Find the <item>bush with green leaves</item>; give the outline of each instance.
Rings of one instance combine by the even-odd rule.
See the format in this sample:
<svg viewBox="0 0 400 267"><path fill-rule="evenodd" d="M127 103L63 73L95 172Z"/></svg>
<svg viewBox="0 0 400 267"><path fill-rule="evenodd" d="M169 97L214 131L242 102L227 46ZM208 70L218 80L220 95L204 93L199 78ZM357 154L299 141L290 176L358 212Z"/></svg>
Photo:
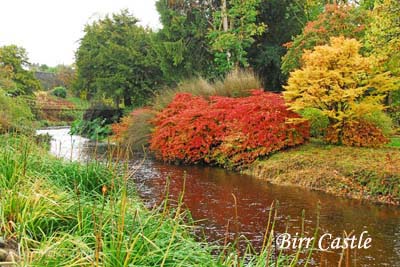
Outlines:
<svg viewBox="0 0 400 267"><path fill-rule="evenodd" d="M382 111L378 110L371 112L364 115L362 117L364 120L371 123L381 130L384 135L386 136L390 136L393 132L393 122L391 118L387 114Z"/></svg>
<svg viewBox="0 0 400 267"><path fill-rule="evenodd" d="M399 90L393 91L391 95L391 103L387 111L389 116L391 117L393 122L395 126L400 127L400 88Z"/></svg>
<svg viewBox="0 0 400 267"><path fill-rule="evenodd" d="M312 137L320 137L324 136L327 128L328 128L329 124L329 119L321 110L314 108L306 108L300 112L300 114L303 118L307 119L310 123L310 133Z"/></svg>
<svg viewBox="0 0 400 267"><path fill-rule="evenodd" d="M79 135L86 137L92 140L100 140L105 138L111 134L111 127L106 122L106 120L99 118L98 118L91 121L81 120L77 120L72 123L70 131L70 134Z"/></svg>
<svg viewBox="0 0 400 267"><path fill-rule="evenodd" d="M8 96L6 92L0 89L0 133L5 132L15 131L21 133L29 133L33 131L34 125L33 121L34 117L29 106L22 98L18 97L12 97Z"/></svg>
<svg viewBox="0 0 400 267"><path fill-rule="evenodd" d="M51 94L57 97L64 98L68 97L67 96L67 91L65 87L59 86L61 87L55 87L52 92Z"/></svg>

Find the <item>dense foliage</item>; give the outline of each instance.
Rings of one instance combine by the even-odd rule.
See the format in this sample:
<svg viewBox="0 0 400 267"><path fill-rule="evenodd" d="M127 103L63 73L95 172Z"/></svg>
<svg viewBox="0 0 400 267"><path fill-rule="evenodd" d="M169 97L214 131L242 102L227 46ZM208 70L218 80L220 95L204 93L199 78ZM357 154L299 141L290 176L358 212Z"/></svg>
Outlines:
<svg viewBox="0 0 400 267"><path fill-rule="evenodd" d="M28 106L24 100L18 97L9 97L0 87L0 134L5 132L9 132L30 133L33 129L33 121L34 117L29 106Z"/></svg>
<svg viewBox="0 0 400 267"><path fill-rule="evenodd" d="M329 43L331 37L343 36L349 38L354 38L361 41L364 36L369 17L369 12L351 5L346 5L330 4L325 7L324 11L316 20L308 22L301 34L296 36L293 41L286 44L288 50L283 58L282 65L282 71L287 74L296 69L302 66L301 59L305 49L311 50L313 48L318 45L324 45Z"/></svg>
<svg viewBox="0 0 400 267"><path fill-rule="evenodd" d="M153 94L160 82L160 75L159 64L154 51L151 45L152 33L150 30L137 25L138 21L125 10L120 13L108 16L85 27L85 35L82 39L78 50L76 54L77 78L76 85L76 90L81 93L84 91L88 98L99 98L103 96L113 99L116 105L119 105L122 99L126 106L136 105L137 106L143 105Z"/></svg>
<svg viewBox="0 0 400 267"><path fill-rule="evenodd" d="M59 87L54 88L52 92L51 92L54 96L62 98L66 98L67 96L67 91L65 87L63 87L59 86Z"/></svg>
<svg viewBox="0 0 400 267"><path fill-rule="evenodd" d="M359 54L360 43L353 39L346 39L343 37L332 37L330 45L319 46L315 47L314 51L306 51L303 56L304 65L302 69L297 70L291 73L286 91L284 96L292 110L300 111L306 108L316 108L322 111L330 119L330 123L337 133L339 144L345 135L344 128L349 126L349 121L354 120L360 122L360 117L377 110L382 110L384 107L382 102L388 92L397 88L396 84L397 80L391 77L390 73L375 73L372 64L372 60ZM328 138L329 141L333 139ZM377 141L382 140L378 138Z"/></svg>
<svg viewBox="0 0 400 267"><path fill-rule="evenodd" d="M222 7L213 13L213 20L212 27L208 35L211 47L214 52L216 67L215 71L220 75L224 75L236 67L248 67L247 50L255 41L254 37L261 34L265 31L265 25L262 23L257 24L256 20L258 12L258 7L260 3L260 0L249 0L245 1L235 0L228 1L222 0Z"/></svg>
<svg viewBox="0 0 400 267"><path fill-rule="evenodd" d="M292 37L298 35L307 21L320 12L319 8L308 6L312 5L312 1L274 0L265 0L260 2L258 9L257 24L263 24L267 25L267 29L260 35L254 37L255 41L252 46L248 49L248 60L250 65L259 75L263 82L265 90L272 91L282 91L282 85L286 82L287 78L281 71L281 58L286 54L286 49L283 45L292 40ZM307 15L308 12L315 13Z"/></svg>
<svg viewBox="0 0 400 267"><path fill-rule="evenodd" d="M109 124L107 124L105 119L97 118L93 120L85 120L81 119L77 120L74 121L71 126L70 133L72 135L79 135L84 136L92 140L101 140L105 138L111 134L111 129Z"/></svg>
<svg viewBox="0 0 400 267"><path fill-rule="evenodd" d="M306 108L300 111L301 116L309 121L310 125L310 133L312 137L323 137L329 125L329 119L327 115L323 113L320 109L314 108Z"/></svg>
<svg viewBox="0 0 400 267"><path fill-rule="evenodd" d="M21 47L14 45L9 45L0 47L0 88L2 88L11 94L16 95L31 94L35 91L41 88L41 86L38 80L36 79L31 71L27 70L30 64L28 60L27 53L25 49Z"/></svg>
<svg viewBox="0 0 400 267"><path fill-rule="evenodd" d="M93 102L83 115L81 119L74 121L71 127L70 133L73 134L81 135L93 140L100 140L105 138L112 133L111 124L118 122L122 114L122 110L114 108L114 107L106 103L99 101Z"/></svg>
<svg viewBox="0 0 400 267"><path fill-rule="evenodd" d="M342 144L347 146L366 147L378 147L388 143L389 141L384 135L381 129L380 129L372 123L364 120L357 121L349 121L345 122L340 133L335 127L331 126L327 129L327 133L325 138L329 143L336 144Z"/></svg>
<svg viewBox="0 0 400 267"><path fill-rule="evenodd" d="M247 165L260 157L268 155L273 152L284 148L301 144L308 139L309 131L308 123L303 122L295 123L290 123L286 120L299 117L287 109L281 96L256 90L251 96L242 98L210 97L209 101L201 97L197 97L189 94L178 94L172 103L158 115L155 121L156 127L151 140L151 149L165 161L179 161L189 163L195 163L204 162L221 165L230 168L236 168Z"/></svg>
<svg viewBox="0 0 400 267"><path fill-rule="evenodd" d="M393 74L400 75L400 55L399 51L400 41L400 22L399 18L400 8L400 2L396 0L383 0L381 1L377 1L373 10L372 22L367 31L366 45L370 52L378 57L379 62L386 70L390 70Z"/></svg>
<svg viewBox="0 0 400 267"><path fill-rule="evenodd" d="M164 81L169 85L174 85L185 79L188 79L198 75L208 78L214 76L213 71L214 71L213 56L209 48L206 36L207 36L210 20L214 7L218 1L213 0L211 1L207 0L193 1L188 0L180 1L159 0L156 3L157 10L160 15L160 20L163 26L158 32L156 38L156 42L153 43L159 59Z"/></svg>

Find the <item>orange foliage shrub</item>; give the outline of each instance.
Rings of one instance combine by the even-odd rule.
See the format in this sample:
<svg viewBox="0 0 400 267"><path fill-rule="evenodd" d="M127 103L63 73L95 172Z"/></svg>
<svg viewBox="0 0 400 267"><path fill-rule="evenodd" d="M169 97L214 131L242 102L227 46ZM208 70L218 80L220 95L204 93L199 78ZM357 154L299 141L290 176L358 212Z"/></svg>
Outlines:
<svg viewBox="0 0 400 267"><path fill-rule="evenodd" d="M233 98L217 96L211 97L207 100L203 98L183 93L177 95L171 104L158 115L154 121L155 127L150 143L150 147L157 155L165 161L176 161L188 163L196 163L203 162L220 165L230 168L236 168L247 165L258 158L282 149L304 143L309 137L309 126L307 122L288 123L287 119L300 117L295 113L288 110L285 105L283 98L279 95L271 93L266 93L260 90L254 90L251 96L242 98Z"/></svg>
<svg viewBox="0 0 400 267"><path fill-rule="evenodd" d="M334 144L341 144L349 146L364 147L378 147L388 143L389 139L385 137L381 130L371 123L366 121L350 121L345 123L341 134L338 129L332 126L328 128L327 133L325 138L327 142Z"/></svg>
<svg viewBox="0 0 400 267"><path fill-rule="evenodd" d="M132 123L133 119L133 115L131 113L130 115L123 117L120 122L112 124L111 127L113 134L113 139L119 142L123 140L126 135L127 131L129 127Z"/></svg>

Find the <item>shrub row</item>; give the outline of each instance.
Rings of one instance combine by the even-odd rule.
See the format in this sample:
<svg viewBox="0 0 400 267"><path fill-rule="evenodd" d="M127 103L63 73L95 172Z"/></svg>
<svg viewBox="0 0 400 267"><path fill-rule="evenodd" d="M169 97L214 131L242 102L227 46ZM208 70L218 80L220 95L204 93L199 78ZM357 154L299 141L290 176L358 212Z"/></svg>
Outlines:
<svg viewBox="0 0 400 267"><path fill-rule="evenodd" d="M248 165L258 158L279 150L304 143L309 137L309 122L291 122L287 119L300 118L297 114L287 109L283 99L280 95L264 92L260 90L253 90L251 96L240 98L233 98L217 96L210 97L207 101L205 98L184 93L178 94L169 106L159 113L154 121L155 127L150 143L150 147L162 160L170 162L199 163L203 162L220 165L229 168L237 168Z"/></svg>

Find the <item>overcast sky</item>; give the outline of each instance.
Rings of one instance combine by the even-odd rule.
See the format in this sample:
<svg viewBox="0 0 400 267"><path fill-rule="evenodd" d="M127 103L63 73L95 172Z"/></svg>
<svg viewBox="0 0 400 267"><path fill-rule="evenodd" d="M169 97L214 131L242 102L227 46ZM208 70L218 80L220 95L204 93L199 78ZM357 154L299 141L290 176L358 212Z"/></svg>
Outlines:
<svg viewBox="0 0 400 267"><path fill-rule="evenodd" d="M154 28L160 28L159 18L155 6L156 0L35 0L7 0L1 2L0 13L0 46L14 44L24 47L27 51L31 63L35 63L46 64L50 66L54 66L58 64L71 64L74 60L74 53L78 46L78 41L83 35L83 29L85 24L107 14L120 11L122 9L127 8L136 17L140 20L142 25Z"/></svg>

